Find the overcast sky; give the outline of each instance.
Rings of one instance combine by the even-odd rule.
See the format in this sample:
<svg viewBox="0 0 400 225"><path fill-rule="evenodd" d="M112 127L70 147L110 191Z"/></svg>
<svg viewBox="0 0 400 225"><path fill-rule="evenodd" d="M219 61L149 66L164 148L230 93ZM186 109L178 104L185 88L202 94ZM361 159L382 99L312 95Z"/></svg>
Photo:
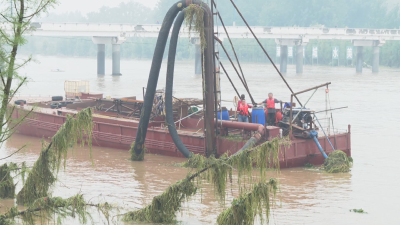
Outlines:
<svg viewBox="0 0 400 225"><path fill-rule="evenodd" d="M56 14L72 11L79 11L85 14L89 12L96 11L101 7L104 6L114 7L118 5L122 2L129 2L133 0L60 0L59 0L60 4L54 9L50 11L53 13L58 13ZM155 7L158 1L159 0L134 0L133 1L141 3L146 6L151 8Z"/></svg>

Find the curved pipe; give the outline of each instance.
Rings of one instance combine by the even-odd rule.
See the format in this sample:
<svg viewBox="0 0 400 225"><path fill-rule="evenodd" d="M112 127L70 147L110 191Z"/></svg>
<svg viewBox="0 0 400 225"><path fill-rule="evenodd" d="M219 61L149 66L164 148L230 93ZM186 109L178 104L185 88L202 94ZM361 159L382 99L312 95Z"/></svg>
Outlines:
<svg viewBox="0 0 400 225"><path fill-rule="evenodd" d="M205 6L207 12L210 11L206 5L201 5L204 3L200 0L182 0L175 3L168 11L164 19L160 30L155 49L148 81L144 102L134 146L134 151L136 155L140 155L144 149L144 145L151 112L156 89L161 65L166 43L173 21L178 13L180 11L191 4L195 4ZM210 103L214 104L214 101L208 101L206 97L206 105L211 114L210 118L207 112L205 117L211 119L211 121L206 122L206 128L212 128L207 130L206 137L210 141L207 141L207 146L210 145L213 147L214 130L212 125L213 121L213 117L214 107L209 107ZM213 27L205 23L205 33L207 38L207 43L213 43L213 34L209 29ZM208 88L207 93L214 93L213 87L209 92L210 83L209 80L213 73L205 71L205 74L210 76L205 76L205 82ZM205 68L208 68L207 65L212 65L207 61L211 60L213 55L212 48L206 50L206 57ZM209 147L207 147L207 151L209 151ZM212 15L209 12L208 15ZM208 17L206 17L205 22Z"/></svg>
<svg viewBox="0 0 400 225"><path fill-rule="evenodd" d="M177 43L179 36L180 29L184 19L184 12L180 12L175 21L170 41L168 59L166 80L165 101L166 119L170 135L175 145L180 152L187 158L191 157L192 153L186 147L181 140L177 132L173 115L172 98L174 71L176 53ZM202 7L204 11L204 19L205 27L209 27L209 11L206 7ZM208 57L204 58L209 61L204 62L205 64L205 68L208 68L210 58L208 54L213 54L209 50L213 48L208 48L205 53ZM211 33L205 30L206 37L210 38ZM206 83L209 84L210 80L213 78L207 77L208 79L205 78ZM213 135L209 135L208 138L213 138ZM207 41L207 45L210 45L209 39ZM212 114L211 117L206 117L214 119ZM208 130L213 131L212 127ZM205 73L209 75L213 73ZM206 125L210 125L210 123L206 123ZM206 101L206 104L209 103L209 101ZM213 113L213 110L210 112Z"/></svg>
<svg viewBox="0 0 400 225"><path fill-rule="evenodd" d="M166 119L170 135L174 143L180 152L187 158L191 157L192 154L186 147L182 142L177 132L173 115L172 93L173 89L174 70L176 51L179 34L180 29L184 19L184 12L180 12L177 17L175 21L170 41L169 48L167 68L166 82L165 99L165 103Z"/></svg>
<svg viewBox="0 0 400 225"><path fill-rule="evenodd" d="M151 112L156 89L163 56L164 54L166 44L172 24L178 12L187 6L187 2L190 3L190 1L186 0L182 0L175 3L168 11L164 19L160 30L155 49L154 53L147 86L146 93L144 99L144 104L141 113L140 120L134 146L134 151L136 155L140 155L144 149L144 145Z"/></svg>
<svg viewBox="0 0 400 225"><path fill-rule="evenodd" d="M266 128L262 125L260 124L250 123L236 122L226 121L222 121L222 123L218 123L218 126L223 126L221 127L240 129L256 131L256 132L245 144L239 151L234 154L235 155L241 152L242 151L252 147L259 143L262 139L266 132Z"/></svg>

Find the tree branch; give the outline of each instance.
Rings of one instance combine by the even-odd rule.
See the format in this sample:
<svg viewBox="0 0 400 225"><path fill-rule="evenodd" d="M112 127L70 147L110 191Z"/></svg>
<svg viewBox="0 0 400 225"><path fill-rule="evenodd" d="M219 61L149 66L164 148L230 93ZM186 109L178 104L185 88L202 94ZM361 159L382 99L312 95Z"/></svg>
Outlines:
<svg viewBox="0 0 400 225"><path fill-rule="evenodd" d="M38 8L37 9L35 12L28 16L23 17L24 19L35 16L37 14L43 10L43 8L45 8L51 1L48 0L43 6L39 6L41 5L42 5L43 1L44 0L41 0L41 1Z"/></svg>
<svg viewBox="0 0 400 225"><path fill-rule="evenodd" d="M19 152L21 150L27 146L25 145L23 146L19 149L8 156L3 158L0 158L0 160L3 160L8 158Z"/></svg>
<svg viewBox="0 0 400 225"><path fill-rule="evenodd" d="M27 78L28 77L24 77L20 84L18 85L15 91L12 91L14 92L10 95L12 96L9 96L9 101L8 102L9 104L11 100L15 95L19 89L25 82Z"/></svg>
<svg viewBox="0 0 400 225"><path fill-rule="evenodd" d="M2 14L0 14L4 19L10 23L13 23L8 19Z"/></svg>
<svg viewBox="0 0 400 225"><path fill-rule="evenodd" d="M28 117L33 110L33 107L26 115L11 128L10 128L3 132L3 134L1 138L0 137L0 141L1 143L9 139L15 131L13 131L16 127L20 125L25 118ZM7 136L6 138L2 138L6 136Z"/></svg>
<svg viewBox="0 0 400 225"><path fill-rule="evenodd" d="M15 10L16 12L18 17L20 17L20 15L17 9L16 2L17 1L13 0L15 9L17 10Z"/></svg>

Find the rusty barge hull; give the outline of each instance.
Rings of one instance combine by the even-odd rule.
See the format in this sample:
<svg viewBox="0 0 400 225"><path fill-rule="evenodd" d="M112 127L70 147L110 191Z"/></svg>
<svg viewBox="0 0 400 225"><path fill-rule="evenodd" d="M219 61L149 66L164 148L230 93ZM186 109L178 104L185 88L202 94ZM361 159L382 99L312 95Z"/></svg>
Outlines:
<svg viewBox="0 0 400 225"><path fill-rule="evenodd" d="M93 140L92 143L96 146L128 150L135 139L138 128L138 121L132 120L124 120L95 114L93 119L94 123L94 127L92 136ZM292 138L290 147L285 148L281 146L280 162L281 168L300 167L308 163L315 165L323 164L324 159L313 140L309 139ZM61 116L56 114L57 110L54 110L54 113L33 111L16 130L19 134L43 138L52 138L66 119L67 112L61 112ZM147 149L147 153L176 157L183 157L174 144L169 134L167 129L163 129L164 120L150 122L145 143ZM192 153L206 155L205 144L205 139L202 133L188 132L181 132L179 135L182 141ZM217 154L221 155L228 151L231 155L236 152L244 145L246 141L240 141L232 140L217 136L216 140L217 150ZM351 134L349 125L348 132L329 136L331 143L336 144L336 149L340 149L350 156L351 154ZM319 137L318 139L321 145L327 154L334 151L325 137ZM268 139L279 136L279 127L267 127ZM22 108L14 111L13 116L14 119L20 118L30 110ZM198 124L198 119L185 119L185 125Z"/></svg>

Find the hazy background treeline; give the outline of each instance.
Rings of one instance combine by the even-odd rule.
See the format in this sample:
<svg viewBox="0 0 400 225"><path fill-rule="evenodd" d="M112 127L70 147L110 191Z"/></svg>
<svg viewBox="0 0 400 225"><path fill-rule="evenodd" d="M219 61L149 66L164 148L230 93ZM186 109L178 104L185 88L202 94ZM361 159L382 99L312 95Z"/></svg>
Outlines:
<svg viewBox="0 0 400 225"><path fill-rule="evenodd" d="M311 26L363 28L377 28L400 29L400 8L396 0L305 0L301 1L295 0L235 0L236 5L238 6L250 25L259 26L296 26L307 27ZM122 3L117 7L102 7L96 11L83 15L79 11L60 14L50 14L37 20L44 22L71 22L148 24L161 23L167 11L177 0L160 0L155 8L151 9L137 2ZM21 51L37 54L52 55L96 57L97 47L88 37L58 37L28 37L29 42ZM319 64L328 65L332 62L332 46L339 46L340 59L339 65L352 64L345 59L346 46L351 46L350 41L327 40L311 40L306 49L305 63L311 63L311 46L319 46ZM121 47L121 57L131 59L150 59L153 54L156 38L129 38ZM235 39L234 43L241 61L254 62L264 62L268 60L253 39ZM388 41L381 47L380 56L381 65L396 67L400 67L400 42ZM234 9L229 0L216 0L220 13L226 25L236 24L240 26L244 24ZM190 60L194 58L194 49L187 39L182 38L178 43L177 60ZM276 54L276 45L273 39L264 40L261 41L274 59ZM364 47L364 61L371 65L371 48ZM107 46L107 55L111 56L111 46Z"/></svg>

